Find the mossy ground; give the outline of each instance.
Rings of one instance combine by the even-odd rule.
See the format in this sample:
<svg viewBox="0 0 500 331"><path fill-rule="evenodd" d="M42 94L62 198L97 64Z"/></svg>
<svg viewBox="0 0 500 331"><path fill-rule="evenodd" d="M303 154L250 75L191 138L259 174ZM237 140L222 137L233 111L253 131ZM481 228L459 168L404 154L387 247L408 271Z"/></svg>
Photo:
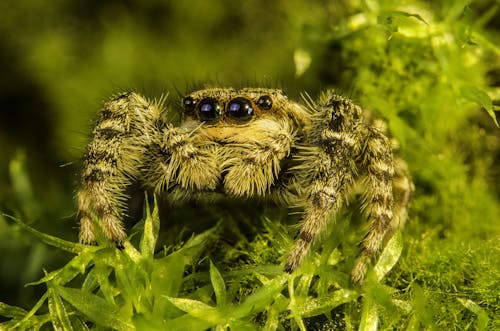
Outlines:
<svg viewBox="0 0 500 331"><path fill-rule="evenodd" d="M0 132L0 194L2 215L0 219L0 301L1 329L115 329L256 330L401 329L500 330L500 132L495 122L500 96L500 39L498 26L500 5L492 1L395 2L391 1L278 1L234 2L230 1L124 4L114 1L100 5L79 1L42 6L35 1L25 0L1 9L0 35L5 45L0 60L8 65L3 75L2 104L7 111ZM363 286L353 286L348 279L365 226L352 205L337 216L324 240L299 270L288 276L279 266L295 235L294 221L284 210L267 207L204 208L195 216L189 208L176 210L174 217L160 219L154 204L130 233L134 233L123 251L110 247L88 247L76 244L76 226L71 192L78 167L71 162L81 154L89 119L99 107L98 101L126 87L156 97L166 90L182 90L191 82L218 81L225 85L273 85L278 80L294 99L303 90L314 96L320 89L333 87L387 120L391 133L400 142L399 151L408 164L416 186L406 229L389 244ZM27 21L25 12L39 13ZM175 107L175 92L168 97Z"/></svg>

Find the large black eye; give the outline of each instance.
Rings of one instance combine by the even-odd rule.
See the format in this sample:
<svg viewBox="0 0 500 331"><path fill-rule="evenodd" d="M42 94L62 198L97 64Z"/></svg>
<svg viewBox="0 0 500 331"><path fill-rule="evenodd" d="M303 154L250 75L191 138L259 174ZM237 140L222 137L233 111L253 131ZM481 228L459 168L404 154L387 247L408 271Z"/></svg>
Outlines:
<svg viewBox="0 0 500 331"><path fill-rule="evenodd" d="M183 106L186 111L190 111L194 110L196 103L195 105L195 100L190 96L188 96L183 99Z"/></svg>
<svg viewBox="0 0 500 331"><path fill-rule="evenodd" d="M272 105L272 99L267 95L263 95L258 99L257 104L259 107L260 108L264 110L268 110L271 109Z"/></svg>
<svg viewBox="0 0 500 331"><path fill-rule="evenodd" d="M213 98L207 97L200 101L199 107L199 111L200 119L203 121L209 122L213 122L217 121L221 114L221 109L219 105L217 100Z"/></svg>
<svg viewBox="0 0 500 331"><path fill-rule="evenodd" d="M249 100L241 97L237 97L230 102L227 109L227 112L230 117L238 121L248 121L253 116L254 112L252 105Z"/></svg>

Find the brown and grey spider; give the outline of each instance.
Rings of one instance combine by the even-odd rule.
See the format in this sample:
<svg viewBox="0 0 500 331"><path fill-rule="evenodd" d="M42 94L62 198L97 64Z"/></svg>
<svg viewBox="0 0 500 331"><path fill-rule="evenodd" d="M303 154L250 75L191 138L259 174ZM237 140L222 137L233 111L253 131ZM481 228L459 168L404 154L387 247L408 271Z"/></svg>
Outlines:
<svg viewBox="0 0 500 331"><path fill-rule="evenodd" d="M364 120L362 109L350 100L329 91L324 93L316 103L307 98L303 104L289 100L281 90L262 88L208 88L188 94L182 101L183 111L180 125L174 126L166 120L167 111L160 102L150 102L137 93L124 93L106 103L101 112L85 157L77 198L81 225L79 238L82 243L95 244L98 230L109 240L121 244L126 238L122 220L125 213L126 189L133 181L139 181L157 194L163 194L171 201L199 199L206 195L222 195L236 199L263 197L291 207L301 207L302 213L299 232L286 260L285 270L291 272L299 266L315 241L325 230L327 223L346 201L355 183L364 184L364 208L370 221L370 227L361 245L361 251L350 276L354 282L362 282L369 262L385 241L406 218L406 209L412 189L412 184L405 163L394 156L390 140L372 119Z"/></svg>

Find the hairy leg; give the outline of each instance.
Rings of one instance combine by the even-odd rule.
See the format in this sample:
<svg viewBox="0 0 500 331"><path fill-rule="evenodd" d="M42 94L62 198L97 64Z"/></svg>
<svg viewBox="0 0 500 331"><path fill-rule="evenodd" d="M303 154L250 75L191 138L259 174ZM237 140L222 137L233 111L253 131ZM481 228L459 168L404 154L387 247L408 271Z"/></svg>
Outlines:
<svg viewBox="0 0 500 331"><path fill-rule="evenodd" d="M383 243L387 233L391 229L391 225L394 221L393 206L393 192L394 162L389 139L377 129L373 128L367 128L365 135L365 143L362 154L359 160L360 168L364 170L366 177L366 195L365 206L370 221L369 230L361 245L361 253L357 260L351 273L351 279L355 282L359 283L363 281L366 273L367 267L373 257L380 249Z"/></svg>
<svg viewBox="0 0 500 331"><path fill-rule="evenodd" d="M144 182L158 193L167 189L170 184L178 184L182 189L209 190L214 189L219 181L220 174L219 165L217 161L217 149L215 144L209 141L195 141L193 137L193 129L178 127L171 127L169 124L154 136L151 143L148 147L145 157L144 174Z"/></svg>
<svg viewBox="0 0 500 331"><path fill-rule="evenodd" d="M122 216L124 212L124 205L126 198L125 189L139 173L140 161L144 152L144 141L147 140L149 128L161 112L158 106L150 103L136 93L124 93L106 103L101 112L85 157L79 187L76 193L81 227L79 236L81 243L95 243L97 238L97 231L102 231L103 237L120 244L126 236L122 223ZM95 229L95 221L98 221L99 229Z"/></svg>
<svg viewBox="0 0 500 331"><path fill-rule="evenodd" d="M292 129L285 121L278 127L273 129L273 136L263 141L256 142L249 145L242 143L236 143L230 144L230 148L222 148L222 168L227 170L224 180L224 187L226 192L231 195L239 197L244 196L263 196L269 192L280 171L280 161L284 158L289 155L293 139Z"/></svg>
<svg viewBox="0 0 500 331"><path fill-rule="evenodd" d="M304 213L295 243L286 261L285 270L292 271L298 267L310 249L313 243L325 230L330 216L336 213L341 206L347 191L351 187L356 175L356 165L353 160L353 156L357 153L357 141L356 137L360 116L360 109L349 100L330 92L323 97L319 107L314 105L318 110L311 125L307 130L311 141L307 142L314 147L298 148L299 152L295 160L298 165L290 170L296 171L301 185L305 190L303 194Z"/></svg>
<svg viewBox="0 0 500 331"><path fill-rule="evenodd" d="M395 174L394 172L393 185L394 205L393 212L394 216L388 236L392 236L396 232L398 228L402 228L405 224L408 216L408 208L409 202L414 191L414 185L406 163L400 157L396 157L394 161L395 167L394 165Z"/></svg>

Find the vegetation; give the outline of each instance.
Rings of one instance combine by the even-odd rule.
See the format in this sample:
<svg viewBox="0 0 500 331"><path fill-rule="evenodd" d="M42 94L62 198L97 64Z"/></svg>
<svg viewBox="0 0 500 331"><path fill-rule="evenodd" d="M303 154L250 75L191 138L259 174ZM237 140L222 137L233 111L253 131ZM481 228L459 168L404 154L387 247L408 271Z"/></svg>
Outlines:
<svg viewBox="0 0 500 331"><path fill-rule="evenodd" d="M50 7L33 0L0 5L1 62L5 68L0 95L6 112L0 127L0 260L0 329L81 329L256 330L403 329L500 330L500 137L497 120L500 97L500 3L488 0L427 2L416 0L273 1L120 2L54 1ZM164 219L160 202L151 201L122 251L108 246L90 247L77 244L72 194L80 157L100 101L124 89L135 89L153 98L169 91L170 107L177 107L177 95L204 81L227 86L259 85L282 86L293 99L306 90L312 97L325 88L334 88L386 119L412 174L416 187L406 228L390 241L362 287L350 284L348 275L355 258L364 223L352 205L337 216L324 240L301 268L290 276L282 271L281 260L293 240L295 217L270 206L257 207L225 205L180 208Z"/></svg>

